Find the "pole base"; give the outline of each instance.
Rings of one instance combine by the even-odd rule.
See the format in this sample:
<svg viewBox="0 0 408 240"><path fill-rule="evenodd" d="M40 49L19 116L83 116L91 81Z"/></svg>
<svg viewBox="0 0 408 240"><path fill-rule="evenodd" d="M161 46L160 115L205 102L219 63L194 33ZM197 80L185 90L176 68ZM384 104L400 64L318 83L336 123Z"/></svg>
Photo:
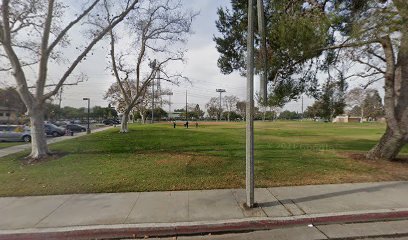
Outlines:
<svg viewBox="0 0 408 240"><path fill-rule="evenodd" d="M86 132L88 133L86 134L91 134L91 130L89 129L88 128Z"/></svg>
<svg viewBox="0 0 408 240"><path fill-rule="evenodd" d="M245 209L249 209L258 208L259 206L259 204L257 203L253 203L252 207L251 205L250 207L247 203L243 203L243 208Z"/></svg>

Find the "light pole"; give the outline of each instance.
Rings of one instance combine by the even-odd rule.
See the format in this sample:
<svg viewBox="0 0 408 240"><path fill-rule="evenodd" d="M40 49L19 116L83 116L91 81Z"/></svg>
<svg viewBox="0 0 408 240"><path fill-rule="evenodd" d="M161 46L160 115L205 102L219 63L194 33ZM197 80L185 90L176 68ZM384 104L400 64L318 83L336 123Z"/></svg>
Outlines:
<svg viewBox="0 0 408 240"><path fill-rule="evenodd" d="M169 96L169 106L168 119L170 119L171 109L171 96L173 96L173 92L169 92L167 95Z"/></svg>
<svg viewBox="0 0 408 240"><path fill-rule="evenodd" d="M255 206L254 199L254 130L253 117L254 101L253 97L254 91L254 29L254 0L248 0L248 24L247 47L247 93L246 116L246 205L251 208Z"/></svg>
<svg viewBox="0 0 408 240"><path fill-rule="evenodd" d="M185 111L186 115L186 122L188 122L188 100L187 96L188 98L187 89L186 91L186 97L185 95L186 99L185 106L186 107Z"/></svg>
<svg viewBox="0 0 408 240"><path fill-rule="evenodd" d="M222 102L221 104L222 98L222 93L226 92L226 90L224 89L215 89L217 90L215 91L220 93L219 109L220 113L219 120L221 120L222 110L221 111L222 107Z"/></svg>
<svg viewBox="0 0 408 240"><path fill-rule="evenodd" d="M88 102L87 117L87 134L90 134L91 133L90 124L90 98L84 98L82 99Z"/></svg>

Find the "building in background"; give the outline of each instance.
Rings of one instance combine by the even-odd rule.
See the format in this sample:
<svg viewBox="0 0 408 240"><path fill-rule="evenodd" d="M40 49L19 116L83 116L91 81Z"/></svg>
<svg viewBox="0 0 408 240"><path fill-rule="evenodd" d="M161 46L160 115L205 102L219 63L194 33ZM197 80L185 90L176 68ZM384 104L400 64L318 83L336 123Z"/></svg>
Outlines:
<svg viewBox="0 0 408 240"><path fill-rule="evenodd" d="M12 108L1 106L0 107L0 124L14 124L18 122L18 115L17 110Z"/></svg>

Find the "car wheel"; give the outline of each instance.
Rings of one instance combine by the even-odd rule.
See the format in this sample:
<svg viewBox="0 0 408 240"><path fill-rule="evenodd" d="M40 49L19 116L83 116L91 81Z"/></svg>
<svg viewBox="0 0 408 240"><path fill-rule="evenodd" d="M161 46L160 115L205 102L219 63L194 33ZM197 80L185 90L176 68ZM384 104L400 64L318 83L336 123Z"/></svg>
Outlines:
<svg viewBox="0 0 408 240"><path fill-rule="evenodd" d="M57 132L52 132L52 136L55 137L57 137L61 135Z"/></svg>
<svg viewBox="0 0 408 240"><path fill-rule="evenodd" d="M23 141L26 142L31 142L31 136L29 136L27 135L23 137Z"/></svg>

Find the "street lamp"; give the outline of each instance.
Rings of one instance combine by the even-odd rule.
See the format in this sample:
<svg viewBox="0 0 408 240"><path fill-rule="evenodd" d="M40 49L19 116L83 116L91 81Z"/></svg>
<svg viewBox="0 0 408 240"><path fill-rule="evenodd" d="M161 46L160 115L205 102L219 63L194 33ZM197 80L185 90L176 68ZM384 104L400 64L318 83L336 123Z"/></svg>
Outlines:
<svg viewBox="0 0 408 240"><path fill-rule="evenodd" d="M217 90L215 91L220 93L220 97L219 101L220 99L219 103L220 117L219 117L220 119L218 120L221 120L222 111L221 110L222 106L220 105L222 105L221 100L222 102L222 93L226 92L226 90L224 89L215 89Z"/></svg>
<svg viewBox="0 0 408 240"><path fill-rule="evenodd" d="M251 208L256 206L254 194L254 143L254 124L253 120L254 106L254 30L255 26L254 21L254 3L257 1L258 18L259 22L258 30L262 36L261 44L262 46L264 71L261 81L261 95L264 101L266 100L266 81L267 77L266 72L267 68L266 53L266 43L265 30L263 1L261 0L248 0L248 23L247 46L247 75L246 73L247 81L246 125L246 205Z"/></svg>
<svg viewBox="0 0 408 240"><path fill-rule="evenodd" d="M87 134L90 134L91 133L90 124L90 98L83 98L84 101L88 101L87 117Z"/></svg>

